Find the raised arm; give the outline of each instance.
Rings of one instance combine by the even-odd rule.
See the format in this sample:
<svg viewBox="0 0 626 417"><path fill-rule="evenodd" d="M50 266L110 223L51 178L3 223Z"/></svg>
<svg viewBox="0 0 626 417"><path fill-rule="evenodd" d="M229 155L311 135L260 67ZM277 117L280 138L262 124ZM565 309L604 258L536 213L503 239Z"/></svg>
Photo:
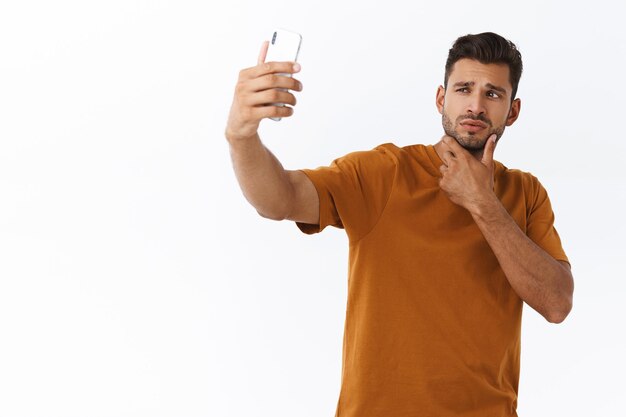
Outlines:
<svg viewBox="0 0 626 417"><path fill-rule="evenodd" d="M466 208L471 214L497 258L509 282L521 299L552 323L559 323L565 320L572 308L573 301L574 281L569 265L565 262L554 259L527 236L514 221L493 192L493 173L494 167L493 156L496 144L494 134L487 142L482 159L478 160L458 144L455 139L447 136L437 145L441 151L444 164L440 168L443 176L440 182L440 187L453 202Z"/></svg>
<svg viewBox="0 0 626 417"><path fill-rule="evenodd" d="M230 152L234 170L240 186L245 197L261 216L276 220L288 219L305 223L316 224L319 219L319 200L315 188L306 175L299 171L286 171L276 157L263 145L257 131L261 120L270 117L290 117L293 113L293 108L286 106L274 106L269 103L284 103L295 106L296 100L292 92L277 90L280 88L297 91L302 89L301 83L294 78L281 75L278 73L297 73L300 69L299 65L291 62L264 62L267 51L268 43L264 42L257 65L240 72L225 132L225 136L230 146Z"/></svg>

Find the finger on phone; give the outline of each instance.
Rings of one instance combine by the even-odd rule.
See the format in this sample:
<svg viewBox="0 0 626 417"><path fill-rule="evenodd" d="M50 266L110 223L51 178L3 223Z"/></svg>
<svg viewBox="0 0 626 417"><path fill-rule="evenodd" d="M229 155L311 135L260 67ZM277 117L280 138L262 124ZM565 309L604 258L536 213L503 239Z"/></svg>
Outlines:
<svg viewBox="0 0 626 417"><path fill-rule="evenodd" d="M285 73L292 74L300 71L300 65L293 62L286 61L284 62L268 62L260 64L255 67L254 73L250 75L254 78L273 73Z"/></svg>
<svg viewBox="0 0 626 417"><path fill-rule="evenodd" d="M286 106L279 106L269 105L267 106L255 107L253 111L254 117L258 119L264 118L275 117L290 117L293 113L293 108Z"/></svg>
<svg viewBox="0 0 626 417"><path fill-rule="evenodd" d="M267 53L269 46L269 41L264 41L261 47L261 49L258 58L257 64L259 65L264 63L267 55Z"/></svg>
<svg viewBox="0 0 626 417"><path fill-rule="evenodd" d="M253 92L266 90L272 88L283 88L296 91L300 91L302 87L301 83L296 79L287 76L276 74L267 74L249 81L249 91L253 91Z"/></svg>
<svg viewBox="0 0 626 417"><path fill-rule="evenodd" d="M287 104L295 106L297 102L295 96L291 93L275 89L270 89L250 96L248 104L252 106L261 106L265 105L278 103Z"/></svg>

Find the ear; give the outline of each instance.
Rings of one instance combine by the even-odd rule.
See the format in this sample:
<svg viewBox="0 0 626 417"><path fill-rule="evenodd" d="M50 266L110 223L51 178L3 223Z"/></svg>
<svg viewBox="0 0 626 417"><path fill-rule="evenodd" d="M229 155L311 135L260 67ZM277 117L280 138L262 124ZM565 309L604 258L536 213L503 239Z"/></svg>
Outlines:
<svg viewBox="0 0 626 417"><path fill-rule="evenodd" d="M436 97L436 105L439 113L443 115L443 110L445 99L445 91L444 87L440 85L437 90Z"/></svg>
<svg viewBox="0 0 626 417"><path fill-rule="evenodd" d="M518 97L517 99L514 99L511 105L510 109L509 114L506 121L506 126L510 126L516 121L519 116L519 115L521 108L521 101Z"/></svg>

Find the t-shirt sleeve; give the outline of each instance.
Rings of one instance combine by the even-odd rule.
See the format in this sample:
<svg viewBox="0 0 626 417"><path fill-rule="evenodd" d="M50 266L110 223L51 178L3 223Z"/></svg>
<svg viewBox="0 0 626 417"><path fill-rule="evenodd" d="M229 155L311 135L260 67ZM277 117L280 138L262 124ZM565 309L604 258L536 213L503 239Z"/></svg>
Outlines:
<svg viewBox="0 0 626 417"><path fill-rule="evenodd" d="M390 195L397 167L397 157L383 146L370 151L354 152L333 161L330 166L317 168L313 170L305 169L301 170L313 183L317 191L319 199L319 224L315 225L300 223L296 223L300 230L308 234L318 233L328 226L333 226L345 229L351 240L356 240L366 235L375 225L382 213Z"/></svg>
<svg viewBox="0 0 626 417"><path fill-rule="evenodd" d="M564 261L570 263L562 247L561 241L558 233L554 226L554 222L555 218L549 198L545 189L535 177L532 177L532 191L531 206L527 218L527 236L550 255L557 260Z"/></svg>

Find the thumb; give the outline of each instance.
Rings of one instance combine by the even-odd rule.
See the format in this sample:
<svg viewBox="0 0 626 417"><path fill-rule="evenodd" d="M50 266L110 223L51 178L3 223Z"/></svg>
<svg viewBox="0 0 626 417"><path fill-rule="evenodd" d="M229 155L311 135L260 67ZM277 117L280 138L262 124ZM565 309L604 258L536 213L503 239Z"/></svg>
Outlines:
<svg viewBox="0 0 626 417"><path fill-rule="evenodd" d="M261 47L257 62L257 65L263 64L265 61L269 45L269 41L264 41Z"/></svg>
<svg viewBox="0 0 626 417"><path fill-rule="evenodd" d="M481 162L486 166L490 166L493 162L493 157L496 146L496 138L497 138L496 134L492 134L489 138L485 146Z"/></svg>

